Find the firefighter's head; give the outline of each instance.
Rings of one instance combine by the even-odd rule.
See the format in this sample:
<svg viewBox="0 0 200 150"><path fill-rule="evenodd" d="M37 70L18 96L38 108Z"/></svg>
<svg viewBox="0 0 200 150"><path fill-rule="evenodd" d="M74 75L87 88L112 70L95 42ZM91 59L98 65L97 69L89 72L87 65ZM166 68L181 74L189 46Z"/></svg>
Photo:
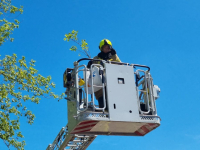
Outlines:
<svg viewBox="0 0 200 150"><path fill-rule="evenodd" d="M103 41L102 39L99 45L99 49L103 52L106 53L110 52L112 47L112 43L107 39L103 39Z"/></svg>

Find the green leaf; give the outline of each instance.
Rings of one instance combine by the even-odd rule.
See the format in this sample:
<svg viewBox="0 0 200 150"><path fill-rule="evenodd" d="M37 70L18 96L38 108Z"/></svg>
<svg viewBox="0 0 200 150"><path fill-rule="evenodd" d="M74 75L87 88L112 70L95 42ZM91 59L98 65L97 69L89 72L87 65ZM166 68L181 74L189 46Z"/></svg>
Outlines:
<svg viewBox="0 0 200 150"><path fill-rule="evenodd" d="M80 46L82 50L83 51L79 50L80 51L90 58L91 57L89 53L88 54L89 49L88 44L86 41L87 40L81 40L81 42L80 44L78 38L77 34L78 36L78 31L73 30L67 34L65 34L64 41L65 41L69 42L70 40L74 42ZM69 50L72 51L76 51L79 49L74 45L73 44ZM77 55L80 56L80 53Z"/></svg>
<svg viewBox="0 0 200 150"><path fill-rule="evenodd" d="M0 66L3 66L0 71L0 74L3 80L0 84L0 138L3 139L6 144L10 145L19 149L23 149L25 142L21 142L20 138L24 138L20 130L20 124L19 119L24 116L29 124L33 124L34 122L35 116L25 105L28 100L36 104L39 104L41 98L49 96L56 99L62 99L64 95L58 95L52 92L53 88L55 88L55 84L51 80L51 76L45 77L39 74L38 75L38 70L34 66L35 62L36 61L32 60L27 64L24 55L21 59L17 60L17 55L13 54L12 56L8 55L0 59Z"/></svg>

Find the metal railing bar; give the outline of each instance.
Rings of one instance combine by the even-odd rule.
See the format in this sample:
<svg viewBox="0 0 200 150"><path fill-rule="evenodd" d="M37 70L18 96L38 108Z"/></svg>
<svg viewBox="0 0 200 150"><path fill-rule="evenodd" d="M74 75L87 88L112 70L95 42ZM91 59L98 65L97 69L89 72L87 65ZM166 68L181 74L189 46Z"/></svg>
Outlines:
<svg viewBox="0 0 200 150"><path fill-rule="evenodd" d="M79 87L78 78L79 80L78 72L80 72L78 69L82 67L84 67L83 71L85 71L84 74L85 72L85 77L83 78L86 78L86 73L87 69L86 65L82 65L78 66L75 66L75 73L76 79L75 83L76 87L76 91L77 93L76 94L77 98L76 96L77 100L77 108L79 109L76 109L80 112L83 112L87 110L88 108L88 90L86 87L86 101L85 99L86 103L86 107L82 109L80 109L79 98ZM87 85L87 81L88 80L84 79L85 83L85 85ZM84 97L85 97L85 96L83 93Z"/></svg>
<svg viewBox="0 0 200 150"><path fill-rule="evenodd" d="M133 64L125 63L121 62L107 61L106 62L114 64L128 65L135 67L135 66L139 67L148 68L148 71L150 71L150 67L146 66L147 65ZM87 58L83 58L81 59L80 59L77 61L78 63L84 60L88 60L97 61L101 61L102 62L106 60L96 59Z"/></svg>
<svg viewBox="0 0 200 150"><path fill-rule="evenodd" d="M102 108L96 108L94 100L94 93L93 78L93 66L100 66L101 68L101 65L97 64L92 64L90 67L90 74L92 78L91 82L92 96L93 94L92 98L93 106L93 111L98 110L103 110L103 112L106 107L105 98L105 88L104 90L105 86L103 82L102 84L103 88L102 86L103 93L103 97L104 107ZM102 77L103 79L103 75L102 73Z"/></svg>

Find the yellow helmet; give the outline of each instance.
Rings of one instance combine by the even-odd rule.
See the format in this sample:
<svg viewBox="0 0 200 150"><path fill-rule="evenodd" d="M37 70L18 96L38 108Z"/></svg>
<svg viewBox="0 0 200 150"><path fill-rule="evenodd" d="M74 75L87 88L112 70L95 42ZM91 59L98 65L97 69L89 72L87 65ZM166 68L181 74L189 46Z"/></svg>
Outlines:
<svg viewBox="0 0 200 150"><path fill-rule="evenodd" d="M99 49L102 50L102 48L104 45L108 45L112 46L111 40L110 42L108 39L105 39L101 40L101 41L99 45Z"/></svg>

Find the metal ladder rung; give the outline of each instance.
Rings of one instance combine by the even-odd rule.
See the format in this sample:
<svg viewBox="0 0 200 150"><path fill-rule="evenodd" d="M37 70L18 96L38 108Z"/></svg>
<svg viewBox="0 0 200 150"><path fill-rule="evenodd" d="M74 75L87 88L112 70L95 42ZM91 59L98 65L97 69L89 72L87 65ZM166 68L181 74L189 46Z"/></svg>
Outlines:
<svg viewBox="0 0 200 150"><path fill-rule="evenodd" d="M91 136L76 136L75 134L76 137L81 138L89 138Z"/></svg>
<svg viewBox="0 0 200 150"><path fill-rule="evenodd" d="M79 145L72 145L68 144L67 146L71 147L75 147Z"/></svg>
<svg viewBox="0 0 200 150"><path fill-rule="evenodd" d="M76 138L76 140L84 140L89 138L90 137L85 138L81 137L83 138Z"/></svg>
<svg viewBox="0 0 200 150"><path fill-rule="evenodd" d="M88 140L86 140L74 140L71 142L84 142Z"/></svg>
<svg viewBox="0 0 200 150"><path fill-rule="evenodd" d="M84 136L86 135L77 135L79 134L72 135L68 132L67 127L67 126L63 128L62 129L57 136L52 144L50 144L47 148L47 150L59 150L57 149L64 150L73 150L77 149L84 150L89 146L96 137L97 136L88 135ZM67 141L67 144L65 140L65 139L69 139ZM66 144L66 145L64 149L63 143L65 146L65 142ZM63 147L62 148L62 149L59 148Z"/></svg>

